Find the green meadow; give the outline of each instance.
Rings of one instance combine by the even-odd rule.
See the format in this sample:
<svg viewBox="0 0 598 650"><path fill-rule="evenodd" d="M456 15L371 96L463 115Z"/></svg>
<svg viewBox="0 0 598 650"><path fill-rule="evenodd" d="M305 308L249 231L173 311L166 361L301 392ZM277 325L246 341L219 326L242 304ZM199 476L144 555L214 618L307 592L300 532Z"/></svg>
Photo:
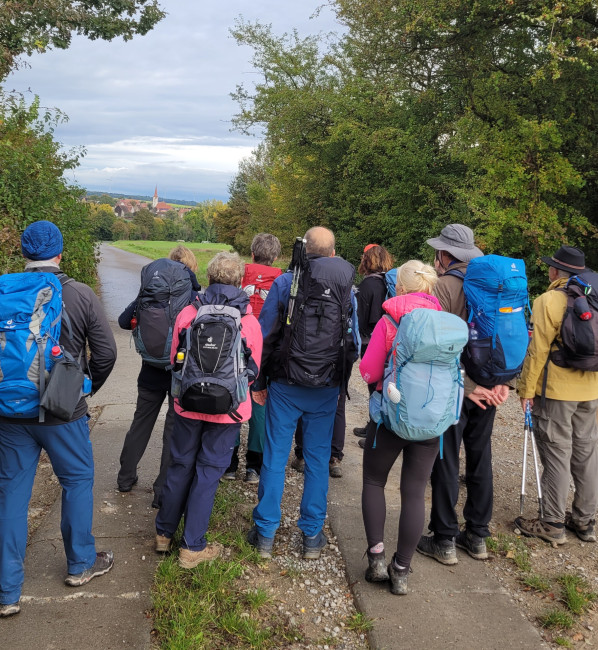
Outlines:
<svg viewBox="0 0 598 650"><path fill-rule="evenodd" d="M178 242L133 240L120 240L109 244L123 250L150 258L155 259L168 256L169 252L179 244ZM206 271L209 261L213 258L215 254L221 251L229 251L233 249L230 245L218 243L213 243L185 242L182 244L191 250L195 256L198 263L197 279L202 286L206 286L208 283ZM289 260L282 258L276 261L274 265L284 269L288 266ZM241 256L245 263L251 263L251 256Z"/></svg>

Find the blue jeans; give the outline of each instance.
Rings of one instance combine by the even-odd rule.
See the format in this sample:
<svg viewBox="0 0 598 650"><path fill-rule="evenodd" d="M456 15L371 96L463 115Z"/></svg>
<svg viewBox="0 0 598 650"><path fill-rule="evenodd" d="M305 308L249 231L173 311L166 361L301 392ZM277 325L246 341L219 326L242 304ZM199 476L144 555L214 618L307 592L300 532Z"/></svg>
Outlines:
<svg viewBox="0 0 598 650"><path fill-rule="evenodd" d="M240 429L240 424L222 424L187 418L175 413L175 420L170 443L170 461L161 495L161 506L156 519L156 532L171 539L176 531L182 515L185 515L182 547L195 551L202 551L207 543L205 538L219 481L229 464L237 436Z"/></svg>
<svg viewBox="0 0 598 650"><path fill-rule="evenodd" d="M303 423L303 456L305 461L304 484L298 526L308 536L314 536L322 529L326 515L330 457L332 433L339 392L339 387L314 388L273 382L269 387L266 405L266 433L263 463L258 491L259 502L253 512L253 518L260 535L273 538L279 525L281 516L281 503L284 487L285 471L297 423L300 417Z"/></svg>
<svg viewBox="0 0 598 650"><path fill-rule="evenodd" d="M61 530L69 574L78 574L93 566L96 558L95 541L92 534L93 498L92 494L94 471L92 447L89 437L88 417L84 416L75 421L58 425L22 424L12 424L0 423L0 604L10 604L19 600L24 579L24 565L27 537L27 513L38 462L42 448L46 451L62 488Z"/></svg>

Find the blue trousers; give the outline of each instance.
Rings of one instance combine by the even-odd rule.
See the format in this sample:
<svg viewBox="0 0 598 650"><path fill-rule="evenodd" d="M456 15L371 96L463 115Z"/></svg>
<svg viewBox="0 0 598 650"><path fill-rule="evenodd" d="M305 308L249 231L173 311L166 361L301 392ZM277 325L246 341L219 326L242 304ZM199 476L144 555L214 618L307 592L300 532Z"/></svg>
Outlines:
<svg viewBox="0 0 598 650"><path fill-rule="evenodd" d="M229 464L241 424L212 423L183 417L175 413L175 420L170 443L170 461L161 495L161 506L156 519L156 529L158 534L172 538L178 527L181 517L185 515L182 547L195 551L202 551L207 543L205 538L219 481Z"/></svg>
<svg viewBox="0 0 598 650"><path fill-rule="evenodd" d="M19 600L24 579L24 565L27 537L27 513L37 466L42 448L46 451L62 488L61 530L69 574L79 574L92 566L96 558L95 541L92 533L94 464L87 415L75 421L58 425L20 424L10 424L0 423L0 604L10 604Z"/></svg>
<svg viewBox="0 0 598 650"><path fill-rule="evenodd" d="M303 493L300 508L299 528L308 536L314 536L322 529L327 511L327 498L332 432L340 387L313 388L274 382L270 384L266 404L266 433L263 463L258 491L259 502L253 512L253 518L260 535L273 538L279 525L281 516L281 503L284 487L285 471L297 422L301 417L303 424L303 455L305 462Z"/></svg>

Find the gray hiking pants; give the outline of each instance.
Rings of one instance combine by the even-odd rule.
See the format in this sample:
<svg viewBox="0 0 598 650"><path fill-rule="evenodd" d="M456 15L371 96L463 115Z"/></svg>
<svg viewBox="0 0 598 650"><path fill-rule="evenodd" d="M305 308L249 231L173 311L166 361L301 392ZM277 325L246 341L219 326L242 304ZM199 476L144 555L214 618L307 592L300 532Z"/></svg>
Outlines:
<svg viewBox="0 0 598 650"><path fill-rule="evenodd" d="M596 417L598 408L598 399L584 402L562 401L547 398L542 408L540 396L536 396L532 412L534 428L538 449L543 468L541 483L543 491L545 522L564 522L570 480L572 476L575 488L572 510L572 518L575 523L582 526L595 519L595 514L598 503L598 430Z"/></svg>

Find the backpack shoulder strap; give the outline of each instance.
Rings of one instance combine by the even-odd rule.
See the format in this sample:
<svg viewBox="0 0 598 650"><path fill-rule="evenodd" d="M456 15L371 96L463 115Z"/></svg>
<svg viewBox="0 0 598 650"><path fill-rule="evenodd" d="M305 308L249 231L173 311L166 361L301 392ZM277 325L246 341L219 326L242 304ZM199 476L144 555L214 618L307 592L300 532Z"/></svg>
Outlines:
<svg viewBox="0 0 598 650"><path fill-rule="evenodd" d="M461 270L457 269L449 269L442 275L447 276L451 276L456 277L462 280L466 279L465 278L465 275Z"/></svg>

